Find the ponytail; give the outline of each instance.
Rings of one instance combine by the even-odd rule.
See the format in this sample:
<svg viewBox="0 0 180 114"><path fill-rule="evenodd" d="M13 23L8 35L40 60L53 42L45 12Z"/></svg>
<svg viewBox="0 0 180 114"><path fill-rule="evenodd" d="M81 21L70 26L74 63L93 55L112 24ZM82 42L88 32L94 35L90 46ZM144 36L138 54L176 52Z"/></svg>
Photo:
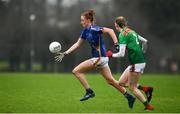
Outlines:
<svg viewBox="0 0 180 114"><path fill-rule="evenodd" d="M87 19L89 19L93 24L94 20L95 12L93 9L89 9L91 10L88 10L82 13L81 16L83 16Z"/></svg>

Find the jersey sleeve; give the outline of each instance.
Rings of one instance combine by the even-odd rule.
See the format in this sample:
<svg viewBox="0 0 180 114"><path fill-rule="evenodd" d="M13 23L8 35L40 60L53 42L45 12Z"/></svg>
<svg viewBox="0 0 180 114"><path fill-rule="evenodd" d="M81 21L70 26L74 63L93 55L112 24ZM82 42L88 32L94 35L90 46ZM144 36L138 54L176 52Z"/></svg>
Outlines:
<svg viewBox="0 0 180 114"><path fill-rule="evenodd" d="M96 31L101 34L102 34L103 27L97 26L97 30Z"/></svg>
<svg viewBox="0 0 180 114"><path fill-rule="evenodd" d="M125 55L126 48L126 44L120 44L119 47L119 52L117 53L115 53L111 56L115 58L121 57L124 57Z"/></svg>
<svg viewBox="0 0 180 114"><path fill-rule="evenodd" d="M86 33L85 29L83 29L80 34L80 38L84 39L85 41L86 37Z"/></svg>
<svg viewBox="0 0 180 114"><path fill-rule="evenodd" d="M99 34L102 34L103 27L98 26L94 26L90 29Z"/></svg>

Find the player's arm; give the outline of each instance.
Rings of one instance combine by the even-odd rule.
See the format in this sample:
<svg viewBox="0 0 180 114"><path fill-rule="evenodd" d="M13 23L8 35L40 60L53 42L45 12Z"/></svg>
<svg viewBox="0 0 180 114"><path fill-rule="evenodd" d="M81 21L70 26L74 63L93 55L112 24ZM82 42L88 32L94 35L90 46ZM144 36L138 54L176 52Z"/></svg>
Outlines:
<svg viewBox="0 0 180 114"><path fill-rule="evenodd" d="M119 47L119 51L117 53L113 53L111 50L107 51L106 55L109 57L119 58L120 57L124 57L125 56L126 48L126 44L120 44Z"/></svg>
<svg viewBox="0 0 180 114"><path fill-rule="evenodd" d="M108 28L104 27L103 26L102 32L104 33L108 33L113 40L114 44L117 44L118 42L116 35L113 29Z"/></svg>
<svg viewBox="0 0 180 114"><path fill-rule="evenodd" d="M60 52L55 55L55 61L57 62L61 62L64 57L65 56L69 54L75 50L82 44L83 40L84 39L79 38L77 42L72 45L68 50L62 53Z"/></svg>
<svg viewBox="0 0 180 114"><path fill-rule="evenodd" d="M145 54L147 49L147 44L148 40L139 35L138 34L138 38L142 43L142 50Z"/></svg>
<svg viewBox="0 0 180 114"><path fill-rule="evenodd" d="M83 39L81 38L79 38L77 42L72 45L66 52L65 50L65 54L69 54L75 50L83 43Z"/></svg>
<svg viewBox="0 0 180 114"><path fill-rule="evenodd" d="M148 40L143 37L139 35L138 34L138 38L141 42L146 43Z"/></svg>
<svg viewBox="0 0 180 114"><path fill-rule="evenodd" d="M114 44L114 47L116 52L119 51L119 47L117 38L115 33L114 30L106 27L103 27L102 32L104 33L108 33L113 40Z"/></svg>
<svg viewBox="0 0 180 114"><path fill-rule="evenodd" d="M112 54L112 57L116 58L120 57L124 57L125 56L126 48L126 44L120 44L119 47L119 52L117 53Z"/></svg>

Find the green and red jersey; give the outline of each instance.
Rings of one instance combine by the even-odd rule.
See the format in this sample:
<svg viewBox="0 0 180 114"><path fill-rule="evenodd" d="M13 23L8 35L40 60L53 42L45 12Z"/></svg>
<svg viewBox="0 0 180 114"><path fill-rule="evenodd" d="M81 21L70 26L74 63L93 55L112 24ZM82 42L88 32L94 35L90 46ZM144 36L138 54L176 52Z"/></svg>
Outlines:
<svg viewBox="0 0 180 114"><path fill-rule="evenodd" d="M144 55L140 46L140 44L138 38L138 34L134 31L126 27L122 29L121 28L120 33L118 39L118 44L121 45L119 44L124 44L126 45L126 49L128 53L128 58L130 62L130 64L144 63L145 61Z"/></svg>

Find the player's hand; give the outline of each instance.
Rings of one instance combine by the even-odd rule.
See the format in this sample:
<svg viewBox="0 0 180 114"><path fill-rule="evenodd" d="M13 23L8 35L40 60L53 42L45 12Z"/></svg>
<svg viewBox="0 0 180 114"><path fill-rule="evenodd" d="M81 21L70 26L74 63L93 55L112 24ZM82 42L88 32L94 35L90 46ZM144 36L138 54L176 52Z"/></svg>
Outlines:
<svg viewBox="0 0 180 114"><path fill-rule="evenodd" d="M109 50L106 52L107 57L111 58L113 53L111 52L113 51Z"/></svg>
<svg viewBox="0 0 180 114"><path fill-rule="evenodd" d="M116 53L119 52L119 47L118 43L115 43L114 45L114 49L112 50Z"/></svg>
<svg viewBox="0 0 180 114"><path fill-rule="evenodd" d="M146 53L148 47L147 44L148 46L148 41L144 42L142 44L142 49L143 53Z"/></svg>
<svg viewBox="0 0 180 114"><path fill-rule="evenodd" d="M55 54L55 58L54 56L56 62L61 62L64 57L66 54L65 52L61 53L63 52L59 52Z"/></svg>

